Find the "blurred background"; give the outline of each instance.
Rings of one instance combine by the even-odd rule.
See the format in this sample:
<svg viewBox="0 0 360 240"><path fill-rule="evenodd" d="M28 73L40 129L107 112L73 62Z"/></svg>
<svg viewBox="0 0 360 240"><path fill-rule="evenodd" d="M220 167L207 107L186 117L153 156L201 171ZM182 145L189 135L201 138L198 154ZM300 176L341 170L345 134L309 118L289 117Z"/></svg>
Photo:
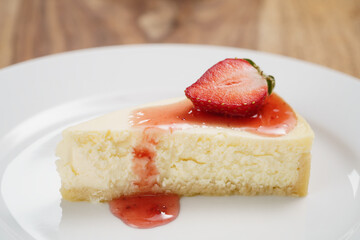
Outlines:
<svg viewBox="0 0 360 240"><path fill-rule="evenodd" d="M153 43L176 43L220 45L258 50L292 57L323 65L360 78L360 0L170 0L0 0L0 68L23 61L46 55L85 48L114 45Z"/></svg>

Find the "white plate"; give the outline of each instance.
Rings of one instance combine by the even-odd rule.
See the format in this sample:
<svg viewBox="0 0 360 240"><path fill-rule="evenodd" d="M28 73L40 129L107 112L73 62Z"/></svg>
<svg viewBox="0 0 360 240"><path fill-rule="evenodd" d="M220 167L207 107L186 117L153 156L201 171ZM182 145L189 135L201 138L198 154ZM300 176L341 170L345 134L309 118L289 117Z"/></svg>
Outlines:
<svg viewBox="0 0 360 240"><path fill-rule="evenodd" d="M344 74L308 63L275 55L240 49L204 46L182 45L141 45L135 46L111 47L79 51L42 58L8 67L0 71L0 173L2 177L0 205L0 239L153 239L360 239L360 196L359 192L360 172L360 109L360 81ZM111 215L106 204L74 203L62 201L58 190L60 185L54 164L54 151L62 130L67 126L110 111L128 106L169 97L182 96L184 89L198 78L205 70L218 61L228 57L244 57L252 59L266 72L275 75L277 82L276 91L307 119L315 131L316 139L314 144L309 195L304 198L270 197L194 197L181 199L181 212L177 220L165 226L146 230L139 230L128 227Z"/></svg>

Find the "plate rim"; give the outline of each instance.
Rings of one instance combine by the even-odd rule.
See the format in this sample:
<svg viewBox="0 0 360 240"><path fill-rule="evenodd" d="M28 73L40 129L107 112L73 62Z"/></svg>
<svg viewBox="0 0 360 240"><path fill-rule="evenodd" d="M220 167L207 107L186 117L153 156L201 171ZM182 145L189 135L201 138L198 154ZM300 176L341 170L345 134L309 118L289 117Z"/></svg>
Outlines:
<svg viewBox="0 0 360 240"><path fill-rule="evenodd" d="M55 53L51 53L47 55L37 57L19 62L0 68L0 77L3 71L10 71L15 68L23 67L23 65L40 63L49 59L61 57L71 57L71 55L82 54L89 52L103 51L105 50L109 51L112 49L119 49L152 48L161 48L165 47L178 48L198 48L209 49L230 50L232 49L238 51L240 50L264 55L266 56L286 59L287 61L291 61L300 62L303 64L319 68L328 71L343 75L356 81L356 82L360 82L360 78L354 76L339 70L333 69L327 66L317 63L310 62L305 60L294 57L289 56L271 52L260 50L243 48L232 46L205 44L179 43L137 43L133 44L113 45L104 46L100 46L80 49L71 50L63 52Z"/></svg>

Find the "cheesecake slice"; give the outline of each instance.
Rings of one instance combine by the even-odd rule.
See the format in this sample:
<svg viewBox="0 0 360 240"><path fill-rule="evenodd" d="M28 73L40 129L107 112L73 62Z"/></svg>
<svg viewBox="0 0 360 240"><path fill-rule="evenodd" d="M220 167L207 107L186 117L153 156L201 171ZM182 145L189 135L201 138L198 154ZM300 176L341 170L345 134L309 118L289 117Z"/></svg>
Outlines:
<svg viewBox="0 0 360 240"><path fill-rule="evenodd" d="M273 93L258 114L250 118L241 119L232 117L220 116L199 111L194 108L190 100L184 99L172 99L134 108L114 112L69 128L63 131L63 139L58 145L56 153L59 158L56 164L61 178L61 192L64 199L75 201L109 201L124 195L149 192L154 193L173 193L181 196L206 195L272 195L303 196L307 195L310 168L311 148L314 135L308 123L277 95Z"/></svg>

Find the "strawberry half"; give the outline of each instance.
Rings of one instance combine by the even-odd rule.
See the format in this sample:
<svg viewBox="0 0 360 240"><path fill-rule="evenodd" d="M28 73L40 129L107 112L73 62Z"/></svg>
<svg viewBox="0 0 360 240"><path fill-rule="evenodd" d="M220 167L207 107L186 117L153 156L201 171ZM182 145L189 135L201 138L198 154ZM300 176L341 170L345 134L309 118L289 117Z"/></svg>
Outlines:
<svg viewBox="0 0 360 240"><path fill-rule="evenodd" d="M194 84L185 89L185 94L193 103L196 108L200 110L223 115L242 117L249 117L257 113L264 103L267 96L270 95L275 85L274 77L265 75L255 63L248 59L226 59L209 68Z"/></svg>

